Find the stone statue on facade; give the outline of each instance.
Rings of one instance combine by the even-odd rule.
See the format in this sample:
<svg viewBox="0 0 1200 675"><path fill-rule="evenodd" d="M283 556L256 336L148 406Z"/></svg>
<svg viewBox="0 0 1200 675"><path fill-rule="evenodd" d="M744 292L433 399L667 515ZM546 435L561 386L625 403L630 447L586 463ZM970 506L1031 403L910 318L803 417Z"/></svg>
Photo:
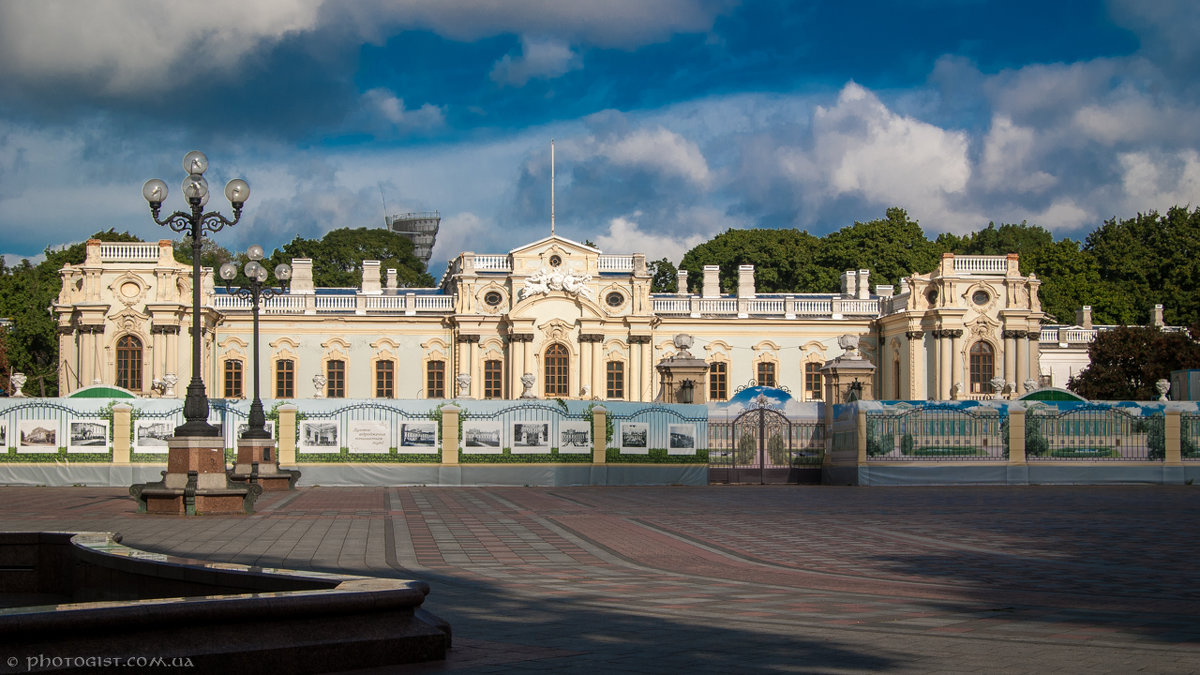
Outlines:
<svg viewBox="0 0 1200 675"><path fill-rule="evenodd" d="M525 373L521 378L521 382L523 386L523 390L520 396L523 399L532 399L536 398L536 394L534 392L534 386L536 382L536 375L532 373Z"/></svg>
<svg viewBox="0 0 1200 675"><path fill-rule="evenodd" d="M1159 395L1158 401L1167 401L1168 397L1167 395L1170 389L1170 382L1166 379L1158 379L1155 384L1155 388Z"/></svg>
<svg viewBox="0 0 1200 675"><path fill-rule="evenodd" d="M689 349L694 345L694 339L691 335L682 333L674 336L673 343L677 350L679 350L677 356L684 358L694 358Z"/></svg>
<svg viewBox="0 0 1200 675"><path fill-rule="evenodd" d="M166 373L161 380L164 386L163 397L172 398L176 396L175 387L178 381L178 376L172 373Z"/></svg>
<svg viewBox="0 0 1200 675"><path fill-rule="evenodd" d="M13 390L11 397L22 397L26 396L22 390L23 386L26 384L27 378L25 374L21 372L13 372L10 378L10 383Z"/></svg>
<svg viewBox="0 0 1200 675"><path fill-rule="evenodd" d="M585 400L590 398L591 394L591 389L589 385L583 385L580 392L580 397Z"/></svg>
<svg viewBox="0 0 1200 675"><path fill-rule="evenodd" d="M844 352L843 356L847 359L860 359L858 351L859 347L859 335L845 334L838 337L838 345Z"/></svg>
<svg viewBox="0 0 1200 675"><path fill-rule="evenodd" d="M312 380L315 392L314 393L314 398L324 398L325 386L327 382L327 378L324 375L318 374L314 376Z"/></svg>
<svg viewBox="0 0 1200 675"><path fill-rule="evenodd" d="M466 397L470 395L471 377L469 373L461 373L456 376L457 394L461 397Z"/></svg>
<svg viewBox="0 0 1200 675"><path fill-rule="evenodd" d="M997 376L991 379L990 382L993 392L993 399L1000 399L1006 383L1005 378Z"/></svg>
<svg viewBox="0 0 1200 675"><path fill-rule="evenodd" d="M953 400L959 400L961 397L963 389L963 384L960 382L954 382L951 388L950 397Z"/></svg>
<svg viewBox="0 0 1200 675"><path fill-rule="evenodd" d="M1023 382L1023 387L1026 394L1030 393L1034 391L1038 388L1038 384L1036 380L1031 378L1027 379Z"/></svg>
<svg viewBox="0 0 1200 675"><path fill-rule="evenodd" d="M551 291L562 291L578 297L592 299L592 291L587 285L592 279L590 274L579 272L565 271L558 268L553 269L541 268L524 280L524 285L521 291L521 299L537 295L546 295Z"/></svg>

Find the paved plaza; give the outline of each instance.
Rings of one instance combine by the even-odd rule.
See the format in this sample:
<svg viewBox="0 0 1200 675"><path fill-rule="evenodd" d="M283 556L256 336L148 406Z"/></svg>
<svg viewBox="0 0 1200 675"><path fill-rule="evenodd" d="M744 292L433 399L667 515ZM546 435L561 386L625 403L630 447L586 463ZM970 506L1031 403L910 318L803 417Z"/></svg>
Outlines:
<svg viewBox="0 0 1200 675"><path fill-rule="evenodd" d="M1200 673L1200 487L889 488L716 486L601 488L309 488L265 495L252 516L186 518L138 515L125 489L0 487L0 530L107 530L120 532L128 546L211 561L419 579L433 585L425 607L450 621L455 645L447 662L413 667L405 672L743 673L962 672Z"/></svg>

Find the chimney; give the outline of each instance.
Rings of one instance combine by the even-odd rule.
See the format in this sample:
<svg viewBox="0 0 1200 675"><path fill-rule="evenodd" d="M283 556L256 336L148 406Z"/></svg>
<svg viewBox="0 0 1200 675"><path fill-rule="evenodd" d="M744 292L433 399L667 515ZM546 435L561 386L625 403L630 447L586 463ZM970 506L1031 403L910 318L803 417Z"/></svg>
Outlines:
<svg viewBox="0 0 1200 675"><path fill-rule="evenodd" d="M312 259L308 258L295 258L291 260L292 268L292 276L289 288L289 292L293 294L312 294L314 291L314 287L312 267Z"/></svg>
<svg viewBox="0 0 1200 675"><path fill-rule="evenodd" d="M846 270L841 277L841 296L844 298L852 298L857 296L857 273L853 270Z"/></svg>
<svg viewBox="0 0 1200 675"><path fill-rule="evenodd" d="M1076 324L1085 329L1093 329L1091 310L1091 306L1083 306L1081 310L1077 311L1076 316Z"/></svg>
<svg viewBox="0 0 1200 675"><path fill-rule="evenodd" d="M883 298L888 298L893 297L894 293L894 286L890 285L876 285L875 291L877 295Z"/></svg>
<svg viewBox="0 0 1200 675"><path fill-rule="evenodd" d="M687 270L677 270L677 294L682 295L688 295L688 291L687 282L688 274Z"/></svg>
<svg viewBox="0 0 1200 675"><path fill-rule="evenodd" d="M387 278L386 286L388 290L395 290L397 287L397 269L393 268L388 268L386 272Z"/></svg>
<svg viewBox="0 0 1200 675"><path fill-rule="evenodd" d="M362 271L362 283L361 292L364 294L381 294L380 277L380 261L374 260L364 260Z"/></svg>
<svg viewBox="0 0 1200 675"><path fill-rule="evenodd" d="M715 298L720 297L719 273L720 269L718 265L705 265L703 269L703 279L702 296L705 298Z"/></svg>
<svg viewBox="0 0 1200 675"><path fill-rule="evenodd" d="M869 286L869 270L865 269L860 269L858 272L858 292L857 297L860 299L869 299L870 295Z"/></svg>
<svg viewBox="0 0 1200 675"><path fill-rule="evenodd" d="M1158 327L1162 327L1165 325L1163 317L1163 304L1156 304L1154 307L1152 317L1152 325Z"/></svg>
<svg viewBox="0 0 1200 675"><path fill-rule="evenodd" d="M738 269L738 287L737 294L739 298L754 298L755 294L754 265L740 265Z"/></svg>

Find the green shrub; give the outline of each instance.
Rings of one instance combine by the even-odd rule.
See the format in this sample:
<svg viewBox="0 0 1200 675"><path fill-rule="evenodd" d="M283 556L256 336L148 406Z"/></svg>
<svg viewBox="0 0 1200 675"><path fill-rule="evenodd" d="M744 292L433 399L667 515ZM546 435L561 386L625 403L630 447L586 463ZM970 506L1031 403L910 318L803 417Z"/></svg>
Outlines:
<svg viewBox="0 0 1200 675"><path fill-rule="evenodd" d="M914 448L914 439L910 432L902 435L901 444L901 453L904 455L912 455Z"/></svg>

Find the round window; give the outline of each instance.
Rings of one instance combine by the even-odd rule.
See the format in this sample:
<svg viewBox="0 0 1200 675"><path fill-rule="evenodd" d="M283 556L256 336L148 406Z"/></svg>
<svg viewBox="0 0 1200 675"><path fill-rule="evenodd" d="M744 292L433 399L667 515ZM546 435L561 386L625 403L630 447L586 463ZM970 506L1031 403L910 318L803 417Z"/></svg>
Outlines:
<svg viewBox="0 0 1200 675"><path fill-rule="evenodd" d="M557 255L552 255L549 259L549 264L553 267L557 267L561 265L562 261L561 257Z"/></svg>
<svg viewBox="0 0 1200 675"><path fill-rule="evenodd" d="M972 296L972 300L975 304L979 305L983 305L987 304L990 299L990 295L985 291L981 290L976 290Z"/></svg>
<svg viewBox="0 0 1200 675"><path fill-rule="evenodd" d="M501 304L503 297L501 293L497 291L489 291L484 296L484 302L490 306L497 306Z"/></svg>
<svg viewBox="0 0 1200 675"><path fill-rule="evenodd" d="M606 303L611 307L618 307L624 304L625 300L623 295L618 292L610 292L606 297Z"/></svg>

